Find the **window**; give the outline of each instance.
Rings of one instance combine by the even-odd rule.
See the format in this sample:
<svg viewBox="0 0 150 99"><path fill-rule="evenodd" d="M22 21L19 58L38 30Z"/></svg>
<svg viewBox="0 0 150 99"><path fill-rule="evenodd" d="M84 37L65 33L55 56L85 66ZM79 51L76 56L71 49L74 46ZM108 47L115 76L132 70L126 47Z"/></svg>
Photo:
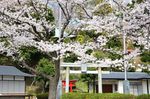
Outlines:
<svg viewBox="0 0 150 99"><path fill-rule="evenodd" d="M24 80L24 77L22 76L15 76L15 80Z"/></svg>
<svg viewBox="0 0 150 99"><path fill-rule="evenodd" d="M0 93L24 93L25 91L25 81L10 81L6 80L8 81L0 81Z"/></svg>
<svg viewBox="0 0 150 99"><path fill-rule="evenodd" d="M3 76L3 80L14 80L14 76Z"/></svg>

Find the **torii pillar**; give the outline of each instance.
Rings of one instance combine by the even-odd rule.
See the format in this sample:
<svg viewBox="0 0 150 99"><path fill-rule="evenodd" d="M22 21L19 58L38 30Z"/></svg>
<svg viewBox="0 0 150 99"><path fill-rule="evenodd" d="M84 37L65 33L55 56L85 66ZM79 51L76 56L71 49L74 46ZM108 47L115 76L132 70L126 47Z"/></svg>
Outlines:
<svg viewBox="0 0 150 99"><path fill-rule="evenodd" d="M69 66L67 66L66 69L66 82L65 93L69 93L69 72L70 74Z"/></svg>
<svg viewBox="0 0 150 99"><path fill-rule="evenodd" d="M102 93L102 73L100 65L98 68L98 93Z"/></svg>

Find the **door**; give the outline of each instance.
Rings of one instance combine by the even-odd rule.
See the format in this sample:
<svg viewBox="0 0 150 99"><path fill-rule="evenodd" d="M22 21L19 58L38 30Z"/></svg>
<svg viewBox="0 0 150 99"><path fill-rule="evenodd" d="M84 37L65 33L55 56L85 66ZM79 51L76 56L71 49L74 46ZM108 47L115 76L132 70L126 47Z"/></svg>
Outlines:
<svg viewBox="0 0 150 99"><path fill-rule="evenodd" d="M113 91L112 84L104 84L103 83L102 88L103 93L112 93Z"/></svg>

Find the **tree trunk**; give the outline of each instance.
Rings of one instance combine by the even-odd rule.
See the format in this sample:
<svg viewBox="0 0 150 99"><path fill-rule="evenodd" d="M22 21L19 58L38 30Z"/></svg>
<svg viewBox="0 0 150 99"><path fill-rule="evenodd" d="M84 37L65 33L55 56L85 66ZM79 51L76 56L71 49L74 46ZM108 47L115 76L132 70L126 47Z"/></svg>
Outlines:
<svg viewBox="0 0 150 99"><path fill-rule="evenodd" d="M57 85L55 77L53 78L55 79L51 79L49 83L49 94L48 99L56 99L57 89Z"/></svg>
<svg viewBox="0 0 150 99"><path fill-rule="evenodd" d="M48 82L44 80L43 83L42 93L45 93L46 91L46 82Z"/></svg>
<svg viewBox="0 0 150 99"><path fill-rule="evenodd" d="M90 83L88 80L87 84L88 82L88 92L89 94L89 89Z"/></svg>
<svg viewBox="0 0 150 99"><path fill-rule="evenodd" d="M59 81L60 73L60 59L56 61L55 62L55 76L50 79L49 86L49 94L48 99L56 99L57 91L57 86ZM59 98L59 97L58 96L58 98Z"/></svg>
<svg viewBox="0 0 150 99"><path fill-rule="evenodd" d="M95 86L96 86L95 82L95 78L94 76L93 83L93 93L95 93Z"/></svg>

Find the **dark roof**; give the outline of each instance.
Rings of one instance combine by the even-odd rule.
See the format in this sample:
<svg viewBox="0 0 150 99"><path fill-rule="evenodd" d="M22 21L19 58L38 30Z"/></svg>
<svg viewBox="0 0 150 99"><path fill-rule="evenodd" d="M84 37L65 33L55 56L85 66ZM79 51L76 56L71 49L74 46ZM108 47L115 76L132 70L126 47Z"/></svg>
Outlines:
<svg viewBox="0 0 150 99"><path fill-rule="evenodd" d="M1 66L0 64L0 75L5 75L10 76L8 75L17 76L26 76L30 77L33 76L33 75L25 73L16 68L17 67L11 66Z"/></svg>
<svg viewBox="0 0 150 99"><path fill-rule="evenodd" d="M136 80L141 79L150 79L150 74L149 74L142 72L127 72L127 79L133 80L131 79L135 80L138 79ZM102 78L105 79L120 79L120 80L124 79L124 72L111 72L107 74L102 74Z"/></svg>

